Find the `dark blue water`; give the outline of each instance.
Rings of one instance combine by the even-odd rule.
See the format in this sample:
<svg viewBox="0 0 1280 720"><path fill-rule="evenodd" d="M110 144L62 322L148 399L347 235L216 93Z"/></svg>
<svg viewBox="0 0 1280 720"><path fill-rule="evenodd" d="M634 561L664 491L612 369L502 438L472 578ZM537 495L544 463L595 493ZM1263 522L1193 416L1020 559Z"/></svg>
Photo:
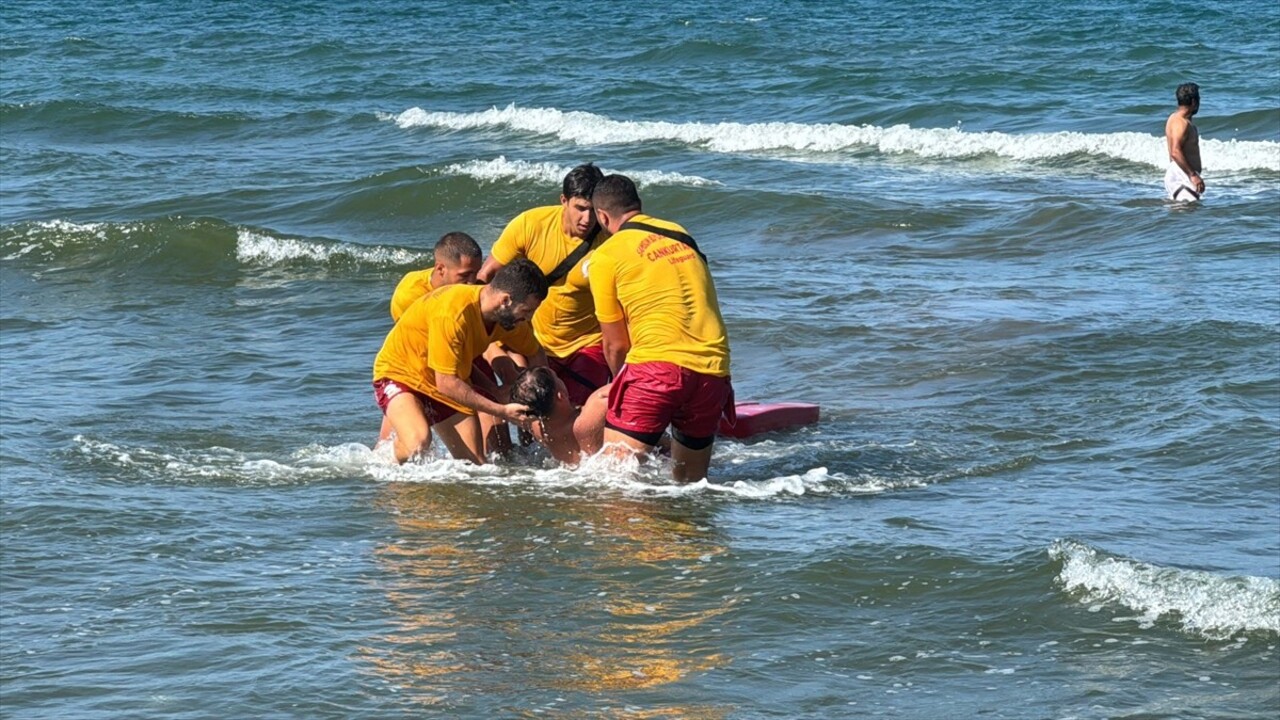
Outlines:
<svg viewBox="0 0 1280 720"><path fill-rule="evenodd" d="M825 718L1265 718L1280 712L1280 8L1258 1L1215 7L1163 2L1025 3L794 3L765 0L692 6L479 4L9 3L0 15L0 701L5 717L300 717ZM439 234L463 229L488 248L515 213L555 201L563 173L585 160L638 179L648 212L683 223L709 254L729 329L739 398L820 403L818 426L718 445L708 481L673 487L660 466L559 468L537 451L478 468L443 459L402 469L371 448L379 418L367 385L395 281L426 264ZM1162 200L1163 124L1184 81L1199 82L1206 201L1177 207Z"/></svg>

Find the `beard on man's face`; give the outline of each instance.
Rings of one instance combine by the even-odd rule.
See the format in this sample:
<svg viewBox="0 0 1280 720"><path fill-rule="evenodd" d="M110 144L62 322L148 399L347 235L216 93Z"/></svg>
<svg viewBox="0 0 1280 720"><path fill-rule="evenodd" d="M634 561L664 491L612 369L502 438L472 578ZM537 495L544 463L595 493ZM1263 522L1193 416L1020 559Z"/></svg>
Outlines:
<svg viewBox="0 0 1280 720"><path fill-rule="evenodd" d="M506 330L512 330L519 322L512 307L499 307L495 313L495 321Z"/></svg>

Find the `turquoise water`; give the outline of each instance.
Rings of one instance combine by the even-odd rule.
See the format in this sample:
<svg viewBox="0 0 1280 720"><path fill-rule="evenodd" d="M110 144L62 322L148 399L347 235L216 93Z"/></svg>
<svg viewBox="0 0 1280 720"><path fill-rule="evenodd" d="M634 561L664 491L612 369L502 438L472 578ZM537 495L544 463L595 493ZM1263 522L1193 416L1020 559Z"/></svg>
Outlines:
<svg viewBox="0 0 1280 720"><path fill-rule="evenodd" d="M607 3L534 8L519 4L8 3L0 16L0 703L5 717L1104 718L1273 718L1280 710L1280 10L1273 2L1206 7L1166 2L792 3L761 0L684 8ZM744 442L720 441L708 482L672 487L659 466L557 468L536 452L480 469L443 459L401 469L370 448L379 424L368 383L396 279L426 264L439 234L464 229L487 249L516 212L555 200L562 174L584 160L638 179L648 211L687 226L710 256L731 338L739 398L820 403L819 425ZM1177 207L1162 201L1163 122L1183 81L1199 82L1206 202Z"/></svg>

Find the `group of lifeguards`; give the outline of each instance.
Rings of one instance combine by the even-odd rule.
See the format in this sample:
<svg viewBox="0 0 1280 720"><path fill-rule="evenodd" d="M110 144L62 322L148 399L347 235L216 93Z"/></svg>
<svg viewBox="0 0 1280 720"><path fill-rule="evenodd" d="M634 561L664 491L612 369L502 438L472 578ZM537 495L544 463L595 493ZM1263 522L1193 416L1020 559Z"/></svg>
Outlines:
<svg viewBox="0 0 1280 720"><path fill-rule="evenodd" d="M527 210L508 224L481 265L479 245L466 233L447 233L435 247L434 267L404 276L390 302L394 324L373 364L374 397L385 416L382 438L391 440L399 463L423 454L435 433L454 457L481 464L489 454L510 444L508 421L527 431L558 460L572 464L604 447L614 454L646 454L669 443L673 476L680 482L705 478L720 417L734 413L728 338L706 258L682 226L644 214L635 184L623 175L607 175L590 163L574 168L564 179L559 204Z"/></svg>

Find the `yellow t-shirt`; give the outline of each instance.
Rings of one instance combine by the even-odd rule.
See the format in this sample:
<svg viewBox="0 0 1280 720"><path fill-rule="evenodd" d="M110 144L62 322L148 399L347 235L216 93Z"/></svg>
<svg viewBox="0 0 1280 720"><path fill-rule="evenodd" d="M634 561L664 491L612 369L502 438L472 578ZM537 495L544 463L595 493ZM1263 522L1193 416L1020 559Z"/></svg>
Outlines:
<svg viewBox="0 0 1280 720"><path fill-rule="evenodd" d="M397 321L408 307L420 298L432 292L431 277L434 271L434 267L423 270L410 272L405 275L398 284L393 294L390 304L390 312L393 322Z"/></svg>
<svg viewBox="0 0 1280 720"><path fill-rule="evenodd" d="M705 263L690 246L664 236L629 228L616 233L591 254L585 269L595 302L596 314L600 322L627 321L631 347L625 360L629 364L656 361L665 361L705 374L723 377L729 375L729 344L713 281ZM633 217L634 221L683 232L679 225L640 214Z"/></svg>
<svg viewBox="0 0 1280 720"><path fill-rule="evenodd" d="M563 358L584 347L602 342L588 281L582 271L583 262L579 262L563 279L550 287L547 298L541 303L531 322L536 338L549 355ZM510 222L492 248L491 256L505 266L520 256L533 262L545 273L551 273L583 240L564 233L562 225L562 205L535 208L524 212ZM597 235L597 246L601 241Z"/></svg>
<svg viewBox="0 0 1280 720"><path fill-rule="evenodd" d="M479 299L483 286L457 284L440 288L408 308L389 332L374 362L373 380L391 379L468 414L475 413L443 395L436 386L436 373L452 374L464 380L469 380L474 359L480 356L492 342L500 342L525 355L537 354L539 347L528 324L520 323L510 332L496 324L489 330L481 314Z"/></svg>

